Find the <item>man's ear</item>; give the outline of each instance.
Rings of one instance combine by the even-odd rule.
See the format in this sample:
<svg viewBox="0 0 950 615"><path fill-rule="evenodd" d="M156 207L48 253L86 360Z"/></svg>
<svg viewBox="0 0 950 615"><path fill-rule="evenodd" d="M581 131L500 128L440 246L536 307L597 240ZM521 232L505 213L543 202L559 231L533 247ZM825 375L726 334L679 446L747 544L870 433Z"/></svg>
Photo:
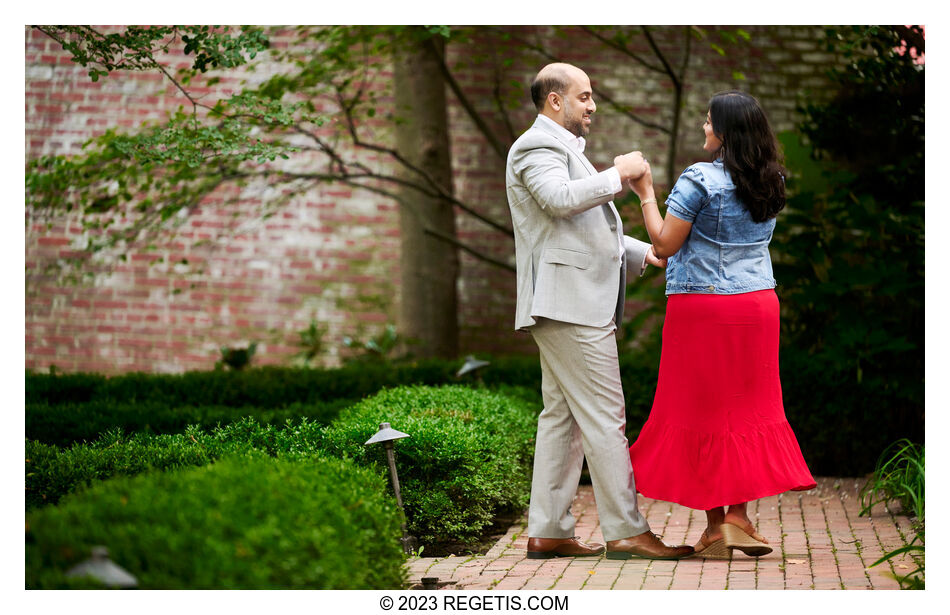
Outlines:
<svg viewBox="0 0 950 615"><path fill-rule="evenodd" d="M561 99L559 95L554 92L549 92L547 99L549 104L553 110L558 111L561 109Z"/></svg>

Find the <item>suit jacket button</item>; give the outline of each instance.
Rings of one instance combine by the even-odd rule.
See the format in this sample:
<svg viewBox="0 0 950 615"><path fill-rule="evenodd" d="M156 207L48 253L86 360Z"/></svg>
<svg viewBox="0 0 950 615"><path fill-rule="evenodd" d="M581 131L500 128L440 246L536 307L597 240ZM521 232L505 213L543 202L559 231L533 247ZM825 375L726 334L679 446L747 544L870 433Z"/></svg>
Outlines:
<svg viewBox="0 0 950 615"><path fill-rule="evenodd" d="M613 231L615 231L617 227L616 226L615 224L611 224L610 226L610 230Z"/></svg>

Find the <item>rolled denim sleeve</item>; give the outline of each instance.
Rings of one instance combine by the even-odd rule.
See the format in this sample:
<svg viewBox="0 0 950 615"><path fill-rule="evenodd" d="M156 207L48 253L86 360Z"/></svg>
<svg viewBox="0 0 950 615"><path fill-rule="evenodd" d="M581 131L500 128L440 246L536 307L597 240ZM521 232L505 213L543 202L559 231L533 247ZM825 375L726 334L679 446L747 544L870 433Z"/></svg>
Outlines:
<svg viewBox="0 0 950 615"><path fill-rule="evenodd" d="M687 222L693 223L701 208L709 202L709 191L701 171L694 166L690 166L682 173L666 201L668 212Z"/></svg>

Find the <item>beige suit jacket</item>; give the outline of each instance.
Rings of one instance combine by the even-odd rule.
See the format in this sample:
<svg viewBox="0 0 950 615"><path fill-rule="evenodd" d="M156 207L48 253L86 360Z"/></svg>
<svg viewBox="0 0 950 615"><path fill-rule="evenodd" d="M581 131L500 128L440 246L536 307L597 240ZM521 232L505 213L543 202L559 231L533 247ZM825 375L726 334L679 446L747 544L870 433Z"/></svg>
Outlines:
<svg viewBox="0 0 950 615"><path fill-rule="evenodd" d="M613 194L608 177L598 173L582 153L539 118L511 147L507 158L506 187L515 236L517 283L516 329L526 329L535 324L538 317L588 326L607 326L612 318L619 327L623 312L627 262L642 275L649 244L624 235L624 253L619 250L617 230L622 223L611 199Z"/></svg>

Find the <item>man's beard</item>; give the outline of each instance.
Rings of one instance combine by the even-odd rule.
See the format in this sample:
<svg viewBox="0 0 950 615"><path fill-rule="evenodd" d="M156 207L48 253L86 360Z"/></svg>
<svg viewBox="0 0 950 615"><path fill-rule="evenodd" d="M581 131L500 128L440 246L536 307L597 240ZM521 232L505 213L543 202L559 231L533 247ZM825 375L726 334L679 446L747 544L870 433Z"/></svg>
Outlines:
<svg viewBox="0 0 950 615"><path fill-rule="evenodd" d="M566 111L564 119L564 127L573 134L578 137L586 137L589 133L589 127L583 123L583 114L579 116L575 116L569 115Z"/></svg>

